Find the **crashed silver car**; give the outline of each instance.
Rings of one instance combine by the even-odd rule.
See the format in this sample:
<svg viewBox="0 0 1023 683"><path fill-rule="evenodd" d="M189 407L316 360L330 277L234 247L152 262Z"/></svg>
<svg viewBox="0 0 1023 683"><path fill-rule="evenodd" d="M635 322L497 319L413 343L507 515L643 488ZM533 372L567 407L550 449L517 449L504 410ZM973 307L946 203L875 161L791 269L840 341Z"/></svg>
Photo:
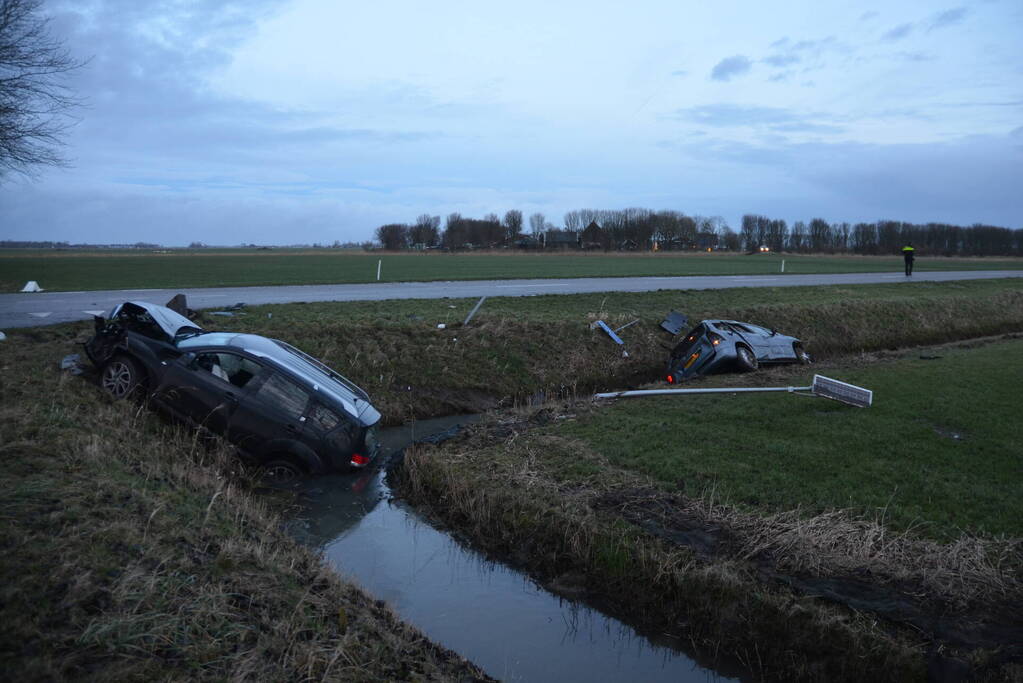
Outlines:
<svg viewBox="0 0 1023 683"><path fill-rule="evenodd" d="M256 335L208 331L167 307L134 300L115 306L108 316L95 318L96 334L84 344L86 353L99 371L101 385L115 400L138 394L147 398L152 405L190 424L226 438L240 449L242 455L262 468L269 479L282 484L299 476L365 467L377 453L376 426L381 418L365 391L319 361L284 342Z"/></svg>
<svg viewBox="0 0 1023 683"><path fill-rule="evenodd" d="M796 363L806 364L810 362L810 357L804 348L801 340L754 324L730 320L703 320L684 337L671 351L666 374L666 381L670 384L680 383L697 376L726 370L753 371L763 364Z"/></svg>

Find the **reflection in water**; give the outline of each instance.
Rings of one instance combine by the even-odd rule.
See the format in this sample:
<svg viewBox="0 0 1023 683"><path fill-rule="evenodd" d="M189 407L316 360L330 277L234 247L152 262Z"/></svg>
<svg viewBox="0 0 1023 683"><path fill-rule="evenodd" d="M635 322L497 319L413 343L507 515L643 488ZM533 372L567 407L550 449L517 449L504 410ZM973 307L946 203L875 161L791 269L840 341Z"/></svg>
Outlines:
<svg viewBox="0 0 1023 683"><path fill-rule="evenodd" d="M296 537L320 549L337 570L392 606L406 620L416 625L432 639L468 658L499 679L526 681L694 681L727 680L700 666L675 649L651 642L628 626L586 606L562 599L537 586L524 574L485 559L424 522L404 503L391 499L381 472L358 476L319 478L308 483L303 494L306 503L303 522L293 525ZM457 419L417 423L416 437L448 428ZM385 446L402 448L410 438L407 431L389 430Z"/></svg>

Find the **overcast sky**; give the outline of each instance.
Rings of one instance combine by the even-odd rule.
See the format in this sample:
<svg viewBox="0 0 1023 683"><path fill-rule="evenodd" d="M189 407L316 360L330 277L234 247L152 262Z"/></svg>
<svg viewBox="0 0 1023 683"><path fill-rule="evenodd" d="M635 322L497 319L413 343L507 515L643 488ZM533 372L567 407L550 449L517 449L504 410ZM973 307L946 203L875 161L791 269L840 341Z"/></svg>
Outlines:
<svg viewBox="0 0 1023 683"><path fill-rule="evenodd" d="M229 3L221 1L47 0L53 32L88 63L71 81L87 102L67 140L71 169L44 169L35 181L9 177L0 186L0 238L108 242L280 244L367 240L383 222L412 222L418 214L542 212L557 226L571 209L642 207L724 217L735 228L744 212L794 220L871 221L883 218L1023 227L1023 6L1020 0L840 2L563 1L515 3L306 0Z"/></svg>

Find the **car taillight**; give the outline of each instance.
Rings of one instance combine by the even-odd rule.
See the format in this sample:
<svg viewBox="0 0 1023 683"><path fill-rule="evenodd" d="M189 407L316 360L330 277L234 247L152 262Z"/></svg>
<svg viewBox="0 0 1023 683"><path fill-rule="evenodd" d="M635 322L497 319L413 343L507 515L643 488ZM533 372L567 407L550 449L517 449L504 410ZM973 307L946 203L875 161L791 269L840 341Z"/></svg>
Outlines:
<svg viewBox="0 0 1023 683"><path fill-rule="evenodd" d="M354 453L351 458L351 465L357 467L362 467L368 464L370 460L370 458L364 455L358 453Z"/></svg>
<svg viewBox="0 0 1023 683"><path fill-rule="evenodd" d="M670 375L667 375L666 379L669 384L673 384L674 382L674 378L672 374L668 374Z"/></svg>
<svg viewBox="0 0 1023 683"><path fill-rule="evenodd" d="M713 346L719 345L725 339L722 337L714 333L709 333L708 338L711 342Z"/></svg>

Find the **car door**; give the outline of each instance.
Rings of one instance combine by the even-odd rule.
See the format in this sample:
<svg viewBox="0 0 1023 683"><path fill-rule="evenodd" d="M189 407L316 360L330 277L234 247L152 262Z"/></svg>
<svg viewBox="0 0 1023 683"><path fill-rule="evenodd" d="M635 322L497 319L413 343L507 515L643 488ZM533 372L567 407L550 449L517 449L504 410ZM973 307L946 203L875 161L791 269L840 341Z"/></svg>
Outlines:
<svg viewBox="0 0 1023 683"><path fill-rule="evenodd" d="M305 432L305 415L310 399L309 392L279 371L268 371L258 383L253 383L251 390L245 392L231 416L228 438L242 449L258 457L263 457L275 443L297 442L305 444L308 438Z"/></svg>
<svg viewBox="0 0 1023 683"><path fill-rule="evenodd" d="M751 348L759 361L769 360L771 356L771 348L768 338L769 332L761 328L751 325L736 323L731 323L731 327Z"/></svg>
<svg viewBox="0 0 1023 683"><path fill-rule="evenodd" d="M238 354L217 349L206 349L183 355L175 361L169 362L161 383L156 392L156 398L179 415L216 434L222 435L226 433L231 416L236 409L244 387L250 380L262 371L262 367L257 363Z"/></svg>

